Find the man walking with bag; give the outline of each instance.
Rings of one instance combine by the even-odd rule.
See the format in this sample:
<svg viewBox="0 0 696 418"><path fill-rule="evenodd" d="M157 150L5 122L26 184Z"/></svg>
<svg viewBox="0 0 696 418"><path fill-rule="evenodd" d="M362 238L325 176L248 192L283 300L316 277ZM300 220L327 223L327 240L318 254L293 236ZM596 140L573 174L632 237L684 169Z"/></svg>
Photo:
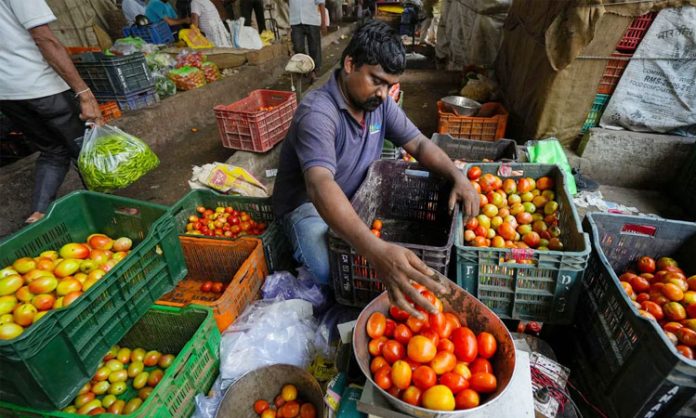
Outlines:
<svg viewBox="0 0 696 418"><path fill-rule="evenodd" d="M309 55L313 60L315 64L315 68L310 76L313 82L321 66L321 35L326 34L327 28L325 5L325 0L289 0L289 14L291 29L291 37L294 52L303 54L308 50Z"/></svg>

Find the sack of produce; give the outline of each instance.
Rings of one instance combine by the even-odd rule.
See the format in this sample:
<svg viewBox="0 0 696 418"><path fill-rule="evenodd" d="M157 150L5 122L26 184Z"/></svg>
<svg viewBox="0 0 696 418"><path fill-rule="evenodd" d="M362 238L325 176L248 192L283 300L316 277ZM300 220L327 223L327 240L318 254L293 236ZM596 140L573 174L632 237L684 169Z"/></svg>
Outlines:
<svg viewBox="0 0 696 418"><path fill-rule="evenodd" d="M101 192L108 192L128 186L159 165L159 160L155 153L143 141L111 125L89 127L85 134L85 139L78 160L78 168L88 189Z"/></svg>
<svg viewBox="0 0 696 418"><path fill-rule="evenodd" d="M204 73L198 68L187 66L186 66L172 70L168 73L168 77L174 82L178 90L186 91L205 86L206 84L206 79Z"/></svg>
<svg viewBox="0 0 696 418"><path fill-rule="evenodd" d="M222 77L218 67L214 62L206 61L201 64L201 69L204 73L207 84L218 80Z"/></svg>

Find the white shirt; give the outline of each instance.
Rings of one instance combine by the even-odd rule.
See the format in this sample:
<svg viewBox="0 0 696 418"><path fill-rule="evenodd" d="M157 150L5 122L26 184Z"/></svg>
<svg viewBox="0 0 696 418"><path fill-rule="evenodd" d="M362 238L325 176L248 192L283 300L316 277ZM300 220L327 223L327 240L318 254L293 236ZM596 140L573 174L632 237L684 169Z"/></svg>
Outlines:
<svg viewBox="0 0 696 418"><path fill-rule="evenodd" d="M145 5L137 0L123 0L122 4L122 8L123 14L129 25L133 24L137 15L145 15Z"/></svg>
<svg viewBox="0 0 696 418"><path fill-rule="evenodd" d="M321 16L317 5L325 3L325 0L289 0L289 15L290 25L297 25L301 24L317 26L321 26Z"/></svg>
<svg viewBox="0 0 696 418"><path fill-rule="evenodd" d="M44 58L30 34L29 29L54 21L56 18L44 0L0 0L0 24L2 28L3 40L0 44L0 100L21 100L32 99L54 95L66 91L69 87L65 82L50 66Z"/></svg>
<svg viewBox="0 0 696 418"><path fill-rule="evenodd" d="M191 13L199 16L199 27L206 37L217 47L232 47L230 34L227 31L221 19L218 11L214 4L209 0L193 0L191 3Z"/></svg>

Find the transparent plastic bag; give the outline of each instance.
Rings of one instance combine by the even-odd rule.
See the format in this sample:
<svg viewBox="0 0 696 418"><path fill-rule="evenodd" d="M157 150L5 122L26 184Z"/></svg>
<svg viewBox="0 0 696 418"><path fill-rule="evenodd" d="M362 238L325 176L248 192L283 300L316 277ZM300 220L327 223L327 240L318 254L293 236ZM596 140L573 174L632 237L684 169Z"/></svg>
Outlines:
<svg viewBox="0 0 696 418"><path fill-rule="evenodd" d="M215 418L217 410L224 396L224 392L222 389L222 380L219 375L214 382L207 396L203 394L197 394L195 397L196 408L194 413L191 418Z"/></svg>
<svg viewBox="0 0 696 418"><path fill-rule="evenodd" d="M338 324L351 321L357 319L360 313L360 309L345 306L336 304L327 310L321 317L314 339L314 346L317 352L330 360L335 358L340 337L337 326Z"/></svg>
<svg viewBox="0 0 696 418"><path fill-rule="evenodd" d="M168 78L173 81L178 90L186 91L205 86L207 84L204 73L198 68L189 66L185 66L170 71L168 74Z"/></svg>
<svg viewBox="0 0 696 418"><path fill-rule="evenodd" d="M312 359L314 335L317 325L312 315L313 311L310 303L299 299L287 300L274 299L257 301L247 308L242 314L222 335L220 355L220 373L223 390L246 373L263 366L280 363L291 364L304 368L308 366Z"/></svg>
<svg viewBox="0 0 696 418"><path fill-rule="evenodd" d="M159 72L157 71L151 73L152 76L155 82L155 89L160 99L166 97L172 96L176 94L177 88L175 83L171 80Z"/></svg>
<svg viewBox="0 0 696 418"><path fill-rule="evenodd" d="M287 271L277 272L266 277L262 290L262 295L264 299L268 299L279 298L283 300L297 299L301 299L311 303L316 312L323 312L327 301L327 297L328 289L323 289L312 280L311 276L303 268L299 268L300 273L297 278Z"/></svg>
<svg viewBox="0 0 696 418"><path fill-rule="evenodd" d="M128 186L159 165L159 160L156 154L141 140L115 127L108 125L102 126L90 126L85 133L85 138L78 159L78 167L82 177L88 189L103 192L108 192Z"/></svg>

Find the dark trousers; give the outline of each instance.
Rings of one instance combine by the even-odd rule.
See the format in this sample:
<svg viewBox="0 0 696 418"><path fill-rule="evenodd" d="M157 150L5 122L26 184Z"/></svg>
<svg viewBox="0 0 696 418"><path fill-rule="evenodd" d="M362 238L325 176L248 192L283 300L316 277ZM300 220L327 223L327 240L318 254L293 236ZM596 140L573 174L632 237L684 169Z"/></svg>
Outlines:
<svg viewBox="0 0 696 418"><path fill-rule="evenodd" d="M62 93L41 98L25 100L0 100L0 111L13 121L37 147L40 152L35 171L35 185L32 202L32 211L45 212L51 202L55 199L57 192L70 168L71 161L76 161L79 156L86 124L79 118L80 110L79 105L71 90Z"/></svg>
<svg viewBox="0 0 696 418"><path fill-rule="evenodd" d="M315 61L315 72L318 73L321 66L321 43L320 26L300 24L291 26L291 37L293 48L295 53L300 53L305 54L308 49L308 55Z"/></svg>
<svg viewBox="0 0 696 418"><path fill-rule="evenodd" d="M265 24L264 7L263 0L241 0L240 7L242 16L245 20L245 26L251 26L251 19L252 9L254 13L256 18L259 33L263 32L266 28L265 29Z"/></svg>

